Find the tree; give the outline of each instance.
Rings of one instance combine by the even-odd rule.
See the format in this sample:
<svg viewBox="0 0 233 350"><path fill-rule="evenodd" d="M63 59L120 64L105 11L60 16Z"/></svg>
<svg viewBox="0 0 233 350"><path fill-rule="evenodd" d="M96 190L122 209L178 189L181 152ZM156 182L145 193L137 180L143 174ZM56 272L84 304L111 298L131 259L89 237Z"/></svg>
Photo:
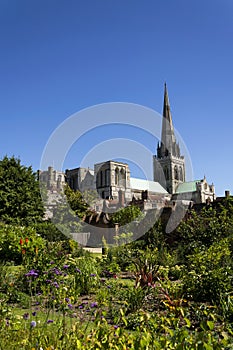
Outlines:
<svg viewBox="0 0 233 350"><path fill-rule="evenodd" d="M44 208L40 193L39 183L36 178L36 173L33 172L32 167L28 167L21 165L20 160L14 157L8 158L6 155L0 162L0 220L5 223L25 225L29 225L41 221L44 214Z"/></svg>
<svg viewBox="0 0 233 350"><path fill-rule="evenodd" d="M84 217L88 209L88 206L84 200L81 192L72 190L67 184L64 191L64 192L71 209L75 212L76 215L80 218Z"/></svg>

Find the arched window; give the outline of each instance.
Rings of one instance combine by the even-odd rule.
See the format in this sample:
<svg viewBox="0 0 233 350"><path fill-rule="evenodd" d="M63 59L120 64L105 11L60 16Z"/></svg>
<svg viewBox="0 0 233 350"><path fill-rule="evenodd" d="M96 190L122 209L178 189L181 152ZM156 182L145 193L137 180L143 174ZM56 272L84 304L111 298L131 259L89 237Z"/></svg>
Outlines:
<svg viewBox="0 0 233 350"><path fill-rule="evenodd" d="M179 172L179 177L180 181L184 181L183 178L183 171L181 166L180 165Z"/></svg>
<svg viewBox="0 0 233 350"><path fill-rule="evenodd" d="M119 175L119 182L120 186L124 186L124 188L126 183L125 179L126 173L125 174L125 169L123 168L121 168Z"/></svg>
<svg viewBox="0 0 233 350"><path fill-rule="evenodd" d="M115 170L115 185L119 185L119 170L117 167Z"/></svg>
<svg viewBox="0 0 233 350"><path fill-rule="evenodd" d="M101 170L99 173L99 184L101 188L103 185L103 173Z"/></svg>
<svg viewBox="0 0 233 350"><path fill-rule="evenodd" d="M110 177L109 179L110 171L111 170L107 169L105 171L105 185L108 186L109 186L110 182Z"/></svg>
<svg viewBox="0 0 233 350"><path fill-rule="evenodd" d="M168 168L166 165L164 168L164 175L166 180L170 179L169 178L169 173Z"/></svg>
<svg viewBox="0 0 233 350"><path fill-rule="evenodd" d="M174 176L175 180L179 180L179 178L178 169L176 165L174 168Z"/></svg>

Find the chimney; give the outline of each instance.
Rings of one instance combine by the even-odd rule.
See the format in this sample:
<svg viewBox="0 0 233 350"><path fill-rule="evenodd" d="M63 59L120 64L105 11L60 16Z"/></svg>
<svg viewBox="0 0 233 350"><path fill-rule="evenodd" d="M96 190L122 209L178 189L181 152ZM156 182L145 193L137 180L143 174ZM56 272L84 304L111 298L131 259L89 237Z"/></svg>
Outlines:
<svg viewBox="0 0 233 350"><path fill-rule="evenodd" d="M230 196L230 192L231 191L227 190L225 192L225 197L229 197Z"/></svg>

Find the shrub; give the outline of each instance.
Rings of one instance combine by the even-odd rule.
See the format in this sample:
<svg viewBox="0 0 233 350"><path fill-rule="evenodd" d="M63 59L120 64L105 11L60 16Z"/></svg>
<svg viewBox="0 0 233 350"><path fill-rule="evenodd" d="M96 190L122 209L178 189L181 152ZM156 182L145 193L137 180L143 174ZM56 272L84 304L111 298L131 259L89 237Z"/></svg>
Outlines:
<svg viewBox="0 0 233 350"><path fill-rule="evenodd" d="M197 248L193 254L188 257L188 267L184 276L184 291L187 297L192 298L197 301L207 301L215 303L219 303L222 294L230 292L232 285L232 269L230 255L231 255L229 247L228 240L224 239L219 242L214 244L208 248L201 251Z"/></svg>

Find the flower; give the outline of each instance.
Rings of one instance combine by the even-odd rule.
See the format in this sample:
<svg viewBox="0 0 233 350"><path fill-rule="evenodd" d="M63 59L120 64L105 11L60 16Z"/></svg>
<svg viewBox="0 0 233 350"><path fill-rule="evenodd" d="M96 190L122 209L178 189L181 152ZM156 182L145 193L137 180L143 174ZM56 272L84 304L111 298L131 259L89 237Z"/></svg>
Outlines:
<svg viewBox="0 0 233 350"><path fill-rule="evenodd" d="M72 309L73 308L72 304L68 304L69 309Z"/></svg>
<svg viewBox="0 0 233 350"><path fill-rule="evenodd" d="M26 245L29 241L29 239L27 237L25 240Z"/></svg>
<svg viewBox="0 0 233 350"><path fill-rule="evenodd" d="M25 313L23 316L24 319L27 320L29 319L29 313Z"/></svg>
<svg viewBox="0 0 233 350"><path fill-rule="evenodd" d="M47 324L55 322L51 319L49 319L48 321L47 319Z"/></svg>
<svg viewBox="0 0 233 350"><path fill-rule="evenodd" d="M64 266L63 264L63 269L68 269L69 267L69 265L65 264Z"/></svg>
<svg viewBox="0 0 233 350"><path fill-rule="evenodd" d="M22 238L21 238L19 242L21 246L22 245L23 245L24 242Z"/></svg>
<svg viewBox="0 0 233 350"><path fill-rule="evenodd" d="M114 329L118 329L119 326L118 325L114 325Z"/></svg>
<svg viewBox="0 0 233 350"><path fill-rule="evenodd" d="M68 302L71 300L69 298L65 298L65 301Z"/></svg>
<svg viewBox="0 0 233 350"><path fill-rule="evenodd" d="M97 307L98 303L97 305L97 302L92 302L94 303L91 303L90 307L92 308Z"/></svg>
<svg viewBox="0 0 233 350"><path fill-rule="evenodd" d="M35 316L37 316L35 315L37 314L35 310L33 313L32 311L32 315Z"/></svg>
<svg viewBox="0 0 233 350"><path fill-rule="evenodd" d="M81 273L81 270L77 268L74 270L79 273Z"/></svg>
<svg viewBox="0 0 233 350"><path fill-rule="evenodd" d="M33 269L31 270L27 273L26 272L25 276L32 276L36 278L37 276L38 278L38 273Z"/></svg>
<svg viewBox="0 0 233 350"><path fill-rule="evenodd" d="M37 323L36 325L36 321L31 321L30 325L32 328L36 327Z"/></svg>
<svg viewBox="0 0 233 350"><path fill-rule="evenodd" d="M57 282L56 281L52 284L56 287L54 288L59 288L59 286Z"/></svg>
<svg viewBox="0 0 233 350"><path fill-rule="evenodd" d="M89 275L92 277L95 277L97 275L93 273Z"/></svg>

